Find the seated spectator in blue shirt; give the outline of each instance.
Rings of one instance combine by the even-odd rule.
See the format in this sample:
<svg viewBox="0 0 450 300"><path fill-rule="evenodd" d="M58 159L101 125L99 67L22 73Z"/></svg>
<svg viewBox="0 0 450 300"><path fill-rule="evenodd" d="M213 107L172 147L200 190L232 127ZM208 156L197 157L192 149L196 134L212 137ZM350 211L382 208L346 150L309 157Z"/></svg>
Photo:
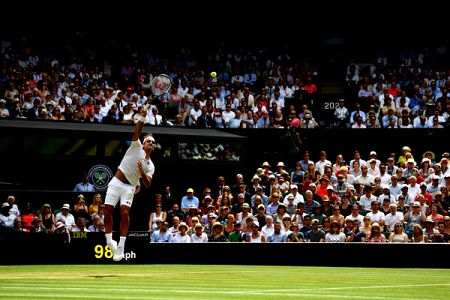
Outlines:
<svg viewBox="0 0 450 300"><path fill-rule="evenodd" d="M173 238L173 237L172 233L168 231L168 224L165 220L161 225L161 226L160 230L157 230L152 233L150 242L153 243L159 243L168 242L172 242Z"/></svg>
<svg viewBox="0 0 450 300"><path fill-rule="evenodd" d="M396 125L398 122L398 118L393 114L395 113L393 109L389 109L387 115L383 116L382 120L382 124L384 128L385 128L389 127L391 119L392 121L392 118L395 122Z"/></svg>
<svg viewBox="0 0 450 300"><path fill-rule="evenodd" d="M190 207L192 206L198 208L199 206L199 199L195 196L194 195L194 191L192 188L188 188L187 191L187 195L183 196L182 200L181 201L181 210L182 210L187 213L188 212Z"/></svg>
<svg viewBox="0 0 450 300"><path fill-rule="evenodd" d="M76 192L94 192L95 190L95 189L94 185L89 182L89 177L87 174L83 174L82 178L80 183L76 184L73 191Z"/></svg>
<svg viewBox="0 0 450 300"><path fill-rule="evenodd" d="M283 232L281 232L281 224L280 222L276 222L274 226L274 233L272 234L267 238L267 242L275 243L276 242L286 242L287 240L287 235Z"/></svg>
<svg viewBox="0 0 450 300"><path fill-rule="evenodd" d="M356 103L355 106L355 110L351 112L350 116L350 120L349 120L351 125L355 123L356 122L355 117L357 115L359 115L362 119L363 123L366 123L366 113L363 111L362 111L359 103Z"/></svg>

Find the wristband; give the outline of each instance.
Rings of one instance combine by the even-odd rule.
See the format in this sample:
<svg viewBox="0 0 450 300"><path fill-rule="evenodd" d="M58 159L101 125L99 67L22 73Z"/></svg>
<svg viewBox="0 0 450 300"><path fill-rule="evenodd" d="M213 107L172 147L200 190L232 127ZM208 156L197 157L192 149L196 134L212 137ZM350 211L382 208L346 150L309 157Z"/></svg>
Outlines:
<svg viewBox="0 0 450 300"><path fill-rule="evenodd" d="M139 121L143 123L145 123L146 117L142 116L140 116Z"/></svg>

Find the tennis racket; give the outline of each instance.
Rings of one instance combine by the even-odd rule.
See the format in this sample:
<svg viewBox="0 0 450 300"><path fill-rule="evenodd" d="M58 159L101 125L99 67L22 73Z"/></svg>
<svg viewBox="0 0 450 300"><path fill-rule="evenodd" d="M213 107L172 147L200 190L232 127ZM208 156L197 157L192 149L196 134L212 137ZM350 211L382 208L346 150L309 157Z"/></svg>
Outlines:
<svg viewBox="0 0 450 300"><path fill-rule="evenodd" d="M150 87L153 94L153 95L158 96L162 95L168 91L171 87L172 83L172 80L168 75L164 74L160 74L156 76L155 76L152 81ZM147 111L151 104L147 104L143 109Z"/></svg>

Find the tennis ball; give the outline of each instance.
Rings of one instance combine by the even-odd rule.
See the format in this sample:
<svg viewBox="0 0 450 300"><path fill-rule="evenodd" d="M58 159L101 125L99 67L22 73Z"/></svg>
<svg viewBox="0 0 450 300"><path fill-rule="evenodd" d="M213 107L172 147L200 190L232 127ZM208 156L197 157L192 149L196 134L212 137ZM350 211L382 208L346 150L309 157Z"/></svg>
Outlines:
<svg viewBox="0 0 450 300"><path fill-rule="evenodd" d="M217 73L214 71L213 70L210 74L210 76L214 78L215 77L217 76Z"/></svg>

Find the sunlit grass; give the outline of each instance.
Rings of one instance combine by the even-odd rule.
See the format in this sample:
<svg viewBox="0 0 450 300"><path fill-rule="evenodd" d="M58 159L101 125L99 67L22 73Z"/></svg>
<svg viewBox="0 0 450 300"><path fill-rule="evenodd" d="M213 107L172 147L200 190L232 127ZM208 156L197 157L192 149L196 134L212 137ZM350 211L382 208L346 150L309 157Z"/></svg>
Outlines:
<svg viewBox="0 0 450 300"><path fill-rule="evenodd" d="M450 269L399 269L371 268L340 268L289 266L177 265L37 265L35 266L0 266L0 299L175 299L277 299L281 297L314 299L335 298L380 299L450 299Z"/></svg>

